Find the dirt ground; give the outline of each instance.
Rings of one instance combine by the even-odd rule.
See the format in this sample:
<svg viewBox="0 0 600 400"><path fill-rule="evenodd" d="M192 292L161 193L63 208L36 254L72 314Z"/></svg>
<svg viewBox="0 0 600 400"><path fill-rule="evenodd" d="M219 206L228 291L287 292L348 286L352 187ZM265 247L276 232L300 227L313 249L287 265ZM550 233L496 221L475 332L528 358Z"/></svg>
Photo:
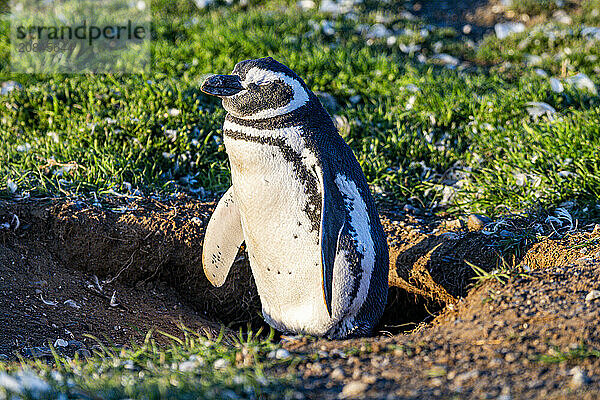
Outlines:
<svg viewBox="0 0 600 400"><path fill-rule="evenodd" d="M566 398L600 398L600 299L593 299L600 272L600 226L580 223L580 230L569 232L569 224L525 218L490 221L481 216L445 221L409 206L399 208L380 206L390 248L390 296L387 309L375 338L341 341L282 338L285 347L304 360L293 370L304 378L298 392L309 398ZM214 289L204 277L200 262L203 229L215 204L182 196L166 200L112 197L99 201L42 199L0 202L0 358L48 355L48 343L63 339L68 345L58 349L67 354L91 351L97 340L122 345L141 340L150 329L178 334L177 323L215 335L223 323L230 327L261 324L260 307L244 251L240 254L224 287ZM485 271L500 269L507 263L520 266L510 276L475 280L474 265ZM549 237L534 243L535 234Z"/></svg>
<svg viewBox="0 0 600 400"><path fill-rule="evenodd" d="M305 389L309 398L429 399L435 398L518 399L600 399L600 299L596 298L600 275L600 228L595 234L577 233L564 240L547 240L533 246L523 261L532 270L502 282L489 280L473 289L455 304L448 306L431 323L418 326L413 332L386 338L379 337L366 340L354 340L341 343L321 341L287 344L289 349L303 355L318 354L318 360L300 365L300 371L307 385Z"/></svg>

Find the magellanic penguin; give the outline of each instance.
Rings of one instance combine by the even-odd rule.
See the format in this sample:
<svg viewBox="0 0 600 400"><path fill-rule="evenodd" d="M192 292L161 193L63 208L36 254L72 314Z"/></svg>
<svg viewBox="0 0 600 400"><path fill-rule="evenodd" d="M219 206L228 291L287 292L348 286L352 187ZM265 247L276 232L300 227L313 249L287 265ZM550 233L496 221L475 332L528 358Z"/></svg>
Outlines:
<svg viewBox="0 0 600 400"><path fill-rule="evenodd" d="M344 338L371 334L385 308L388 289L388 250L386 240L375 205L359 163L336 129L330 117L302 79L286 66L269 57L237 63L231 75L215 75L206 79L201 88L202 92L220 97L227 113L223 129L225 148L230 162L232 185L219 202L208 224L203 245L203 268L208 279L215 287L223 284L242 243L246 243L251 268L262 304L264 318L272 327L285 333L304 334L334 338Z"/></svg>

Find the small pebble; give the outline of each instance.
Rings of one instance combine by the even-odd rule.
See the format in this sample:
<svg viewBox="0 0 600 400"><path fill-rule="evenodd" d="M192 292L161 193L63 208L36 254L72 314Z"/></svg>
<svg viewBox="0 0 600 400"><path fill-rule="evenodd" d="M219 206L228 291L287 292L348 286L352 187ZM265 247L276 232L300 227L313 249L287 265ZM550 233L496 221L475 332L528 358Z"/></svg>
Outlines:
<svg viewBox="0 0 600 400"><path fill-rule="evenodd" d="M222 359L218 359L214 362L213 367L216 369L224 369L230 365L228 364L230 364L228 360L221 358Z"/></svg>
<svg viewBox="0 0 600 400"><path fill-rule="evenodd" d="M446 221L444 224L447 229L459 229L463 227L464 225L463 221L459 219L457 219L450 221Z"/></svg>
<svg viewBox="0 0 600 400"><path fill-rule="evenodd" d="M468 218L467 225L468 229L473 231L477 231L483 229L485 225L491 221L490 219L484 216L476 214L471 214Z"/></svg>
<svg viewBox="0 0 600 400"><path fill-rule="evenodd" d="M569 375L573 375L570 384L571 388L576 389L581 387L589 383L590 381L585 372L578 366L576 366L569 371Z"/></svg>
<svg viewBox="0 0 600 400"><path fill-rule="evenodd" d="M69 299L64 301L64 304L69 306L73 308L80 309L81 307L73 300Z"/></svg>
<svg viewBox="0 0 600 400"><path fill-rule="evenodd" d="M275 353L275 358L278 359L285 359L290 357L291 356L289 351L285 349L277 349Z"/></svg>
<svg viewBox="0 0 600 400"><path fill-rule="evenodd" d="M368 388L368 384L358 381L354 381L349 383L344 386L339 398L344 399L353 399L360 398Z"/></svg>
<svg viewBox="0 0 600 400"><path fill-rule="evenodd" d="M559 79L552 77L554 78L550 78L549 82L552 90L557 93L562 93L564 90L564 88L562 84Z"/></svg>
<svg viewBox="0 0 600 400"><path fill-rule="evenodd" d="M585 300L586 302L590 302L600 298L600 290L592 290L586 295Z"/></svg>
<svg viewBox="0 0 600 400"><path fill-rule="evenodd" d="M54 343L54 347L66 347L68 346L68 342L66 340L62 339L57 339Z"/></svg>
<svg viewBox="0 0 600 400"><path fill-rule="evenodd" d="M334 380L343 380L345 376L343 369L339 367L336 367L331 373L330 377Z"/></svg>

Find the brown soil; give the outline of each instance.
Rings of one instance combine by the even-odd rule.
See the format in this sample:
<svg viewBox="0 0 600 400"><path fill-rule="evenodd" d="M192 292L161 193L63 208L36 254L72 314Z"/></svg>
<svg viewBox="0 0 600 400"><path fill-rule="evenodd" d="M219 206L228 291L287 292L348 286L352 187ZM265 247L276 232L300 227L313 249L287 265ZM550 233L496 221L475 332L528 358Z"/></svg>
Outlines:
<svg viewBox="0 0 600 400"><path fill-rule="evenodd" d="M403 399L440 398L595 399L600 398L600 299L585 299L592 289L600 289L600 228L594 233L577 233L564 240L546 240L533 247L525 257L533 271L512 276L501 282L491 279L482 283L456 304L448 307L428 325L423 325L411 333L392 337L338 342L321 341L286 344L289 349L301 355L316 354L317 361L301 364L299 370L306 383L305 389L309 398L337 398L352 381L362 384L356 398L396 398Z"/></svg>
<svg viewBox="0 0 600 400"><path fill-rule="evenodd" d="M285 345L304 359L296 370L304 377L302 392L310 398L336 398L349 380L365 383L359 397L439 398L458 397L493 398L508 393L519 398L566 396L583 391L594 398L600 396L597 358L588 356L552 363L546 362L555 354L584 346L593 350L600 349L598 330L600 300L585 302L588 291L598 288L600 249L600 227L594 233L576 232L555 240L544 240L523 251L533 231L555 232L532 218L488 224L483 231L456 220L447 222L409 207L407 211L383 208L382 220L390 245L390 294L387 308L376 338L345 341L288 341ZM90 335L121 346L141 339L151 329L177 334L180 324L215 335L223 322L231 328L249 323L261 324L259 302L244 251L239 256L224 287L214 289L204 277L200 262L203 229L215 204L182 196L162 201L137 198L105 198L100 204L79 200L44 200L0 201L0 304L4 304L0 317L0 353L12 359L14 353L43 355L44 349L34 349L60 339L76 341L62 350L66 353L95 345ZM488 272L505 264L519 264L529 272L506 278L504 283L488 280L474 288L474 265ZM585 376L579 387L568 374L576 363ZM316 363L305 356L320 351ZM522 256L507 259L508 253Z"/></svg>
<svg viewBox="0 0 600 400"><path fill-rule="evenodd" d="M548 7L535 14L517 13L518 7L505 7L502 0L464 0L460 1L448 0L413 0L407 3L408 9L416 15L431 24L444 27L453 27L458 33L462 32L475 39L479 39L485 35L493 33L495 24L510 21L517 21L522 22L529 26L542 23L552 18L552 7ZM581 2L575 0L568 0L563 2L563 8L571 15L581 15ZM512 4L516 6L520 5L520 0L513 0ZM470 26L470 30L464 31L465 24Z"/></svg>
<svg viewBox="0 0 600 400"><path fill-rule="evenodd" d="M79 200L28 200L13 202L0 202L0 224L9 224L9 228L0 230L0 300L9 307L0 315L0 324L5 327L0 334L0 354L8 355L61 338L90 342L81 335L88 334L109 339L118 344L141 338L152 327L165 330L173 328L172 320L182 320L186 325L203 326L210 332L218 330L221 323L231 326L262 323L260 305L245 253L241 251L224 286L216 289L206 280L201 267L201 247L204 229L215 202L201 202L183 196L165 201L135 198L105 198L102 205ZM442 233L435 218L419 218L405 212L384 211L383 223L389 237L391 256L391 288L389 304L380 329L396 333L407 329L405 324L418 322L466 293L466 284L474 272L463 260L468 254L471 261L489 269L495 266L498 254L494 248L494 237L476 233ZM485 251L473 251L488 245Z"/></svg>

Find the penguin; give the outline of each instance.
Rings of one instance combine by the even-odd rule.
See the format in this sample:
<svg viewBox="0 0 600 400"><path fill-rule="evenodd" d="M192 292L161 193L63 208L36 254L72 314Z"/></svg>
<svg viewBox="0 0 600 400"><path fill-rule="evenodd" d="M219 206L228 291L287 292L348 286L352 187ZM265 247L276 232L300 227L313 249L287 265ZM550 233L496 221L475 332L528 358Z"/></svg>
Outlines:
<svg viewBox="0 0 600 400"><path fill-rule="evenodd" d="M211 284L218 287L224 283L241 245L245 242L252 273L261 301L263 317L269 325L285 334L301 334L338 339L371 335L383 312L387 301L389 260L387 242L375 204L360 166L352 151L339 134L330 116L302 79L288 67L272 58L268 57L238 62L230 75L214 75L207 78L200 87L203 92L220 98L227 113L223 127L223 141L230 165L232 185L220 200L207 226L202 251L203 270Z"/></svg>

